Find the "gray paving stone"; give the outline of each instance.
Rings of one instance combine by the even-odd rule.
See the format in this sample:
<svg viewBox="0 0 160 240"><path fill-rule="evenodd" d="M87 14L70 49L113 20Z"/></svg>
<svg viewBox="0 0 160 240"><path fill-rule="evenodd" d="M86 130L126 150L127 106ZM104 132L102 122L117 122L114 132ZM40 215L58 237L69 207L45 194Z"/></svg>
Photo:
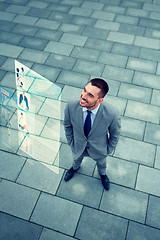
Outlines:
<svg viewBox="0 0 160 240"><path fill-rule="evenodd" d="M143 166L140 166L138 176L136 187L136 189L142 191L156 196L160 196L160 189L159 184L154 184L157 183L158 183L160 179L159 170Z"/></svg>
<svg viewBox="0 0 160 240"><path fill-rule="evenodd" d="M74 235L75 229L82 210L82 206L73 202L68 201L55 196L50 195L43 193L42 193L39 199L31 218L31 221L36 223L42 225L69 235Z"/></svg>
<svg viewBox="0 0 160 240"><path fill-rule="evenodd" d="M150 103L151 95L152 92L151 89L146 88L137 86L132 84L121 83L121 85L119 91L118 96L129 99L134 100L135 100L146 103Z"/></svg>
<svg viewBox="0 0 160 240"><path fill-rule="evenodd" d="M122 160L119 158L108 156L107 159L107 168L106 173L110 180L110 182L118 184L132 188L134 188L136 179L138 165L134 163L129 162ZM97 166L95 170L94 177L95 177L100 179L99 172L98 174Z"/></svg>
<svg viewBox="0 0 160 240"><path fill-rule="evenodd" d="M160 12L160 8L159 4L156 4L144 3L143 8L144 10L151 11Z"/></svg>
<svg viewBox="0 0 160 240"><path fill-rule="evenodd" d="M104 67L104 64L92 62L90 61L82 60L78 59L76 62L75 66L74 66L73 70L78 72L87 74L92 75L90 74L97 75L101 75L102 72Z"/></svg>
<svg viewBox="0 0 160 240"><path fill-rule="evenodd" d="M72 20L72 23L80 25L89 26L94 26L94 25L96 21L96 19L92 19L88 17L78 16L75 15Z"/></svg>
<svg viewBox="0 0 160 240"><path fill-rule="evenodd" d="M151 12L150 15L150 19L159 20L160 20L159 12Z"/></svg>
<svg viewBox="0 0 160 240"><path fill-rule="evenodd" d="M160 160L159 162L160 154L160 146L157 146L156 156L155 161L155 167L159 169L160 169Z"/></svg>
<svg viewBox="0 0 160 240"><path fill-rule="evenodd" d="M144 37L140 36L136 36L135 38L134 45L143 47L148 48L155 49L159 49L160 47L160 40L151 38Z"/></svg>
<svg viewBox="0 0 160 240"><path fill-rule="evenodd" d="M74 86L75 87L79 87L84 88L84 86L88 83L89 75L77 72L72 71L62 70L62 71L59 76L57 82L57 83L61 83Z"/></svg>
<svg viewBox="0 0 160 240"><path fill-rule="evenodd" d="M74 47L73 45L61 43L60 42L56 42L50 41L47 45L45 49L43 50L45 51L53 53L60 54L64 55L69 56L72 51Z"/></svg>
<svg viewBox="0 0 160 240"><path fill-rule="evenodd" d="M145 36L144 34L145 37L156 38L160 39L160 31L158 30L147 28L145 32Z"/></svg>
<svg viewBox="0 0 160 240"><path fill-rule="evenodd" d="M157 29L159 30L160 26L160 22L157 20L153 20L146 18L140 18L139 25L143 27Z"/></svg>
<svg viewBox="0 0 160 240"><path fill-rule="evenodd" d="M144 10L142 9L132 8L128 8L126 12L127 15L139 17L147 18L149 15L149 11Z"/></svg>
<svg viewBox="0 0 160 240"><path fill-rule="evenodd" d="M117 108L121 115L124 115L124 110L125 112L127 100L125 100L125 99L112 96L109 96L109 95L103 100L109 103L115 107Z"/></svg>
<svg viewBox="0 0 160 240"><path fill-rule="evenodd" d="M122 14L124 14L126 10L126 8L117 6L113 6L106 4L106 6L102 9L105 11L117 13Z"/></svg>
<svg viewBox="0 0 160 240"><path fill-rule="evenodd" d="M48 2L36 1L29 1L26 6L31 7L39 8L42 9L46 9L49 5L49 3Z"/></svg>
<svg viewBox="0 0 160 240"><path fill-rule="evenodd" d="M121 54L127 56L138 57L139 55L140 47L129 45L118 43L114 43L113 45L112 52L114 53Z"/></svg>
<svg viewBox="0 0 160 240"><path fill-rule="evenodd" d="M22 47L16 46L9 44L4 43L0 43L0 55L3 55L9 57L17 58L22 51L23 49Z"/></svg>
<svg viewBox="0 0 160 240"><path fill-rule="evenodd" d="M139 72L135 72L134 78L133 79L133 83L141 86L154 88L156 89L160 89L160 76L158 76L151 74L143 73Z"/></svg>
<svg viewBox="0 0 160 240"><path fill-rule="evenodd" d="M9 58L9 56L3 64L2 63L1 69L11 72L15 72L15 59L13 58ZM25 61L21 61L21 63L30 68L31 68L33 64L31 62ZM9 74L8 72L7 74Z"/></svg>
<svg viewBox="0 0 160 240"><path fill-rule="evenodd" d="M84 46L85 43L87 39L87 37L79 35L67 33L64 33L61 38L60 41L61 42L74 45L83 46Z"/></svg>
<svg viewBox="0 0 160 240"><path fill-rule="evenodd" d="M140 141L124 137L121 137L115 151L115 156L120 158L128 160L136 163L140 163L149 166L153 166L155 153L155 146L152 144L147 143ZM142 157L143 154L143 159Z"/></svg>
<svg viewBox="0 0 160 240"><path fill-rule="evenodd" d="M108 195L106 191L104 192L101 203L100 208L101 210L124 217L128 219L134 220L138 222L143 223L145 222L146 211L147 209L148 195L143 193L138 192L134 190L122 187L116 185L112 185L110 190L110 194Z"/></svg>
<svg viewBox="0 0 160 240"><path fill-rule="evenodd" d="M0 70L0 79L3 79L4 75L5 77L6 72L7 71ZM0 83L1 83L1 82L0 81Z"/></svg>
<svg viewBox="0 0 160 240"><path fill-rule="evenodd" d="M0 3L0 10L2 11L6 9L9 5L8 3L2 3L4 2Z"/></svg>
<svg viewBox="0 0 160 240"><path fill-rule="evenodd" d="M131 118L129 118L123 117L121 122L121 135L126 137L130 137L134 139L142 140L144 135L145 126L145 122L137 120L135 120Z"/></svg>
<svg viewBox="0 0 160 240"><path fill-rule="evenodd" d="M60 169L57 169L57 168L50 165L43 164L39 162L30 160L28 160L25 165L17 180L17 182L23 185L40 190L41 191L53 194L55 194L59 185L61 179L63 174L64 170ZM57 172L57 171L59 171L58 175Z"/></svg>
<svg viewBox="0 0 160 240"><path fill-rule="evenodd" d="M16 5L19 4L24 5L29 1L25 0L7 0L8 3L11 3ZM4 0L2 0L2 1L3 1Z"/></svg>
<svg viewBox="0 0 160 240"><path fill-rule="evenodd" d="M97 10L103 10L101 9L105 6L103 5L105 4L99 3L88 1L87 1L83 2L84 3L80 6L83 8L91 9L89 8Z"/></svg>
<svg viewBox="0 0 160 240"><path fill-rule="evenodd" d="M46 78L50 81L53 82L55 82L60 72L60 69L44 65L45 64L34 64L32 68L34 71Z"/></svg>
<svg viewBox="0 0 160 240"><path fill-rule="evenodd" d="M45 62L49 55L49 53L41 51L31 49L27 48L25 48L21 54L20 53L19 59L26 60L34 62L43 64Z"/></svg>
<svg viewBox="0 0 160 240"><path fill-rule="evenodd" d="M49 118L43 129L42 133L41 131L41 136L47 138L57 141L64 142L66 143L67 141L65 135L63 123L60 120L56 119ZM58 159L57 163L58 162L56 166L59 166L59 160L61 160L57 157L56 159L58 158ZM62 118L61 116L60 118ZM62 109L61 110L62 112Z"/></svg>
<svg viewBox="0 0 160 240"><path fill-rule="evenodd" d="M57 11L66 13L70 10L71 6L69 5L70 6L66 5L61 5L57 3L50 3L48 7L47 8L52 11L56 11L55 10Z"/></svg>
<svg viewBox="0 0 160 240"><path fill-rule="evenodd" d="M2 11L0 11L0 20L12 21L13 19L16 15L16 14L6 12Z"/></svg>
<svg viewBox="0 0 160 240"><path fill-rule="evenodd" d="M0 191L1 195L0 208L1 211L5 212L14 216L16 216L26 220L29 220L29 218L35 205L37 200L39 196L39 191L31 189L21 185L11 182L3 180L0 183ZM7 192L6 190L7 188ZM25 209L24 207L25 205Z"/></svg>
<svg viewBox="0 0 160 240"><path fill-rule="evenodd" d="M39 29L37 33L36 32L35 37L37 37L41 39L46 39L52 41L58 41L60 38L62 34L63 33L56 31L58 32L46 29Z"/></svg>
<svg viewBox="0 0 160 240"><path fill-rule="evenodd" d="M73 15L65 13L54 11L52 11L49 17L49 19L57 21L57 22L70 23L72 22Z"/></svg>
<svg viewBox="0 0 160 240"><path fill-rule="evenodd" d="M10 12L22 14L26 14L29 9L29 7L18 5L16 5L10 4L8 8L5 10L8 12Z"/></svg>
<svg viewBox="0 0 160 240"><path fill-rule="evenodd" d="M51 12L51 11L44 9L36 8L33 7L29 8L29 9L26 14L26 15L39 18L48 18Z"/></svg>
<svg viewBox="0 0 160 240"><path fill-rule="evenodd" d="M113 31L118 31L120 26L120 24L115 22L112 22L103 20L99 19L101 20L97 20L95 25L93 26L96 28L97 28Z"/></svg>
<svg viewBox="0 0 160 240"><path fill-rule="evenodd" d="M25 159L21 157L20 156L5 152L1 151L0 152L0 160L1 158L0 165L0 176L3 178L10 180L15 181L22 168L25 161Z"/></svg>
<svg viewBox="0 0 160 240"><path fill-rule="evenodd" d="M108 20L109 21L113 21L115 17L115 13L109 13L109 11L106 15L106 12L102 11L97 11L95 10L91 16L92 18L99 19Z"/></svg>
<svg viewBox="0 0 160 240"><path fill-rule="evenodd" d="M137 102L129 100L127 106L125 114L125 116L135 118L140 120L147 121L153 123L159 124L159 119L160 109L156 106L155 106L148 104Z"/></svg>
<svg viewBox="0 0 160 240"><path fill-rule="evenodd" d="M93 49L101 50L106 51L110 51L112 47L112 43L108 41L97 39L92 38L88 38L87 43L86 41L85 47L87 47Z"/></svg>
<svg viewBox="0 0 160 240"><path fill-rule="evenodd" d="M58 23L58 22L46 19L40 19L36 22L35 26L48 29L53 30L57 30L60 25L60 23Z"/></svg>
<svg viewBox="0 0 160 240"><path fill-rule="evenodd" d="M160 198L152 196L150 196L149 203L149 205L147 215L147 219L146 221L147 225L152 226L158 228L160 228L160 212L156 210L160 209L159 208L160 200Z"/></svg>
<svg viewBox="0 0 160 240"><path fill-rule="evenodd" d="M158 63L157 73L156 74L160 75L160 64Z"/></svg>
<svg viewBox="0 0 160 240"><path fill-rule="evenodd" d="M117 32L113 32L111 31L108 36L107 39L107 40L115 42L118 42L126 44L132 44L134 40L134 35L123 33Z"/></svg>
<svg viewBox="0 0 160 240"><path fill-rule="evenodd" d="M160 53L159 50L148 49L146 48L141 48L140 55L140 57L146 59L155 61L159 61L160 57Z"/></svg>
<svg viewBox="0 0 160 240"><path fill-rule="evenodd" d="M63 4L75 6L80 6L82 4L82 0L75 0L77 1L71 0L62 0L61 3Z"/></svg>
<svg viewBox="0 0 160 240"><path fill-rule="evenodd" d="M56 100L47 98L41 109L39 113L42 115L50 117L55 119L62 120L63 120L64 116L63 118L63 111L66 105L66 103Z"/></svg>
<svg viewBox="0 0 160 240"><path fill-rule="evenodd" d="M70 11L69 10L69 14L81 16L87 17L91 16L91 15L93 11L92 9L86 9L79 7L72 7Z"/></svg>
<svg viewBox="0 0 160 240"><path fill-rule="evenodd" d="M124 219L93 209L86 207L84 207L80 220L77 231L75 236L79 239L84 239L89 240L87 239L97 240L101 240L105 238L107 240L114 240L115 238L120 240L124 240L127 228L127 221Z"/></svg>
<svg viewBox="0 0 160 240"><path fill-rule="evenodd" d="M13 22L24 24L28 25L32 25L32 26L37 22L38 18L24 15L19 14L21 15L17 15L13 20Z"/></svg>
<svg viewBox="0 0 160 240"><path fill-rule="evenodd" d="M71 33L75 34L73 33L77 34L81 34L84 28L85 27L73 24L66 23L62 23L58 30L59 31Z"/></svg>
<svg viewBox="0 0 160 240"><path fill-rule="evenodd" d="M5 62L7 58L4 56L0 56L0 66Z"/></svg>
<svg viewBox="0 0 160 240"><path fill-rule="evenodd" d="M123 2L122 0L121 6L126 7L135 8L139 8L140 10L143 6L143 3L142 2L132 1L127 0L129 1L124 0Z"/></svg>
<svg viewBox="0 0 160 240"><path fill-rule="evenodd" d="M93 49L91 49L83 47L74 47L74 49L71 54L72 57L89 60L93 61L97 61L98 57L99 57L100 51Z"/></svg>
<svg viewBox="0 0 160 240"><path fill-rule="evenodd" d="M30 88L28 92L32 94L33 94L43 97L55 99L59 99L58 98L61 92L61 87L57 86L57 84L55 84L46 79L41 79L37 78L33 83ZM37 86L40 86L38 89Z"/></svg>
<svg viewBox="0 0 160 240"><path fill-rule="evenodd" d="M100 180L96 179L86 176L79 174L75 174L74 178L69 182L62 181L58 190L58 191L57 195L60 197L65 198L69 200L74 201L78 203L83 204L91 207L98 208L101 199L103 188L103 187Z"/></svg>
<svg viewBox="0 0 160 240"><path fill-rule="evenodd" d="M40 136L29 135L28 142L28 148L26 152L26 141L23 141L17 153L22 156L27 157L31 159L34 159L43 163L52 165L56 157L60 147L60 143L46 138L38 137ZM55 170L56 172L56 169Z"/></svg>
<svg viewBox="0 0 160 240"><path fill-rule="evenodd" d="M49 41L40 39L27 36L25 36L21 42L20 41L19 46L21 46L25 48L29 48L37 50L44 50L44 49L46 46L48 42Z"/></svg>
<svg viewBox="0 0 160 240"><path fill-rule="evenodd" d="M0 30L5 31L10 31L16 24L12 22L8 21L0 20Z"/></svg>
<svg viewBox="0 0 160 240"><path fill-rule="evenodd" d="M50 66L56 67L61 69L72 70L73 67L75 63L76 59L71 57L55 54L50 54L45 63L46 64Z"/></svg>
<svg viewBox="0 0 160 240"><path fill-rule="evenodd" d="M105 41L107 37L109 32L108 30L104 30L96 28L86 27L83 32L83 35L89 37L93 39L95 38L100 39L104 39Z"/></svg>
<svg viewBox="0 0 160 240"><path fill-rule="evenodd" d="M117 96L118 90L119 90L120 82L115 81L110 79L103 79L106 80L109 86L109 93L108 94L110 95Z"/></svg>
<svg viewBox="0 0 160 240"><path fill-rule="evenodd" d="M99 60L98 58L98 62L106 64L115 66L120 67L125 67L127 62L128 58L127 56L117 55L119 54L110 53L102 52L100 55Z"/></svg>
<svg viewBox="0 0 160 240"><path fill-rule="evenodd" d="M42 227L28 222L18 218L2 213L0 213L1 232L0 239L1 240L14 240L16 235L16 240L22 240L20 239L28 240L26 239L34 240L38 240L42 231Z"/></svg>
<svg viewBox="0 0 160 240"><path fill-rule="evenodd" d="M153 239L158 240L159 238L160 231L156 229L149 227L145 225L139 224L131 221L129 224L129 227L127 236L127 240L139 240L137 239L146 240L151 240Z"/></svg>
<svg viewBox="0 0 160 240"><path fill-rule="evenodd" d="M127 64L127 68L132 69L139 71L147 72L151 73L155 73L157 67L157 63L156 62L144 60L137 58L130 57Z"/></svg>
<svg viewBox="0 0 160 240"><path fill-rule="evenodd" d="M65 85L63 89L59 98L63 101L68 102L70 100L72 100L80 98L80 95L82 91L82 88L79 88L71 86ZM72 95L70 94L71 92L72 94Z"/></svg>
<svg viewBox="0 0 160 240"><path fill-rule="evenodd" d="M121 23L119 30L119 32L135 35L139 36L143 36L145 32L145 28L144 27L136 26L129 24L125 23Z"/></svg>
<svg viewBox="0 0 160 240"><path fill-rule="evenodd" d="M47 240L45 239L50 240L56 239L59 240L73 240L74 238L67 236L58 232L54 231L44 228L41 235L39 240Z"/></svg>
<svg viewBox="0 0 160 240"><path fill-rule="evenodd" d="M145 141L151 143L160 145L160 125L155 124L147 123L146 128L144 139Z"/></svg>
<svg viewBox="0 0 160 240"><path fill-rule="evenodd" d="M102 77L103 77L115 80L122 82L131 82L132 80L133 75L133 71L131 70L121 68L117 67L110 66L106 65L103 72Z"/></svg>
<svg viewBox="0 0 160 240"><path fill-rule="evenodd" d="M1 81L1 83L0 81L1 86L8 87L15 89L16 88L15 75L14 73L8 72L6 74L4 73L6 72L1 70L1 75L4 76Z"/></svg>
<svg viewBox="0 0 160 240"><path fill-rule="evenodd" d="M21 24L17 24L12 30L12 32L16 33L30 36L34 36L38 29L38 28L27 25Z"/></svg>
<svg viewBox="0 0 160 240"><path fill-rule="evenodd" d="M139 21L139 18L135 17L127 16L120 15L116 15L115 20L115 22L121 23L125 23L135 25L137 25Z"/></svg>

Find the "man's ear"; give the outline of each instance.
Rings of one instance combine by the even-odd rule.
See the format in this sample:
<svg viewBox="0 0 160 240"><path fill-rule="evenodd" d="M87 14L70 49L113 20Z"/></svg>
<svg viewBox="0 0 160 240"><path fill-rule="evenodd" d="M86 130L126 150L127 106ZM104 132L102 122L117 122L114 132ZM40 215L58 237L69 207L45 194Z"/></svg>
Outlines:
<svg viewBox="0 0 160 240"><path fill-rule="evenodd" d="M102 103L103 102L103 98L99 98L99 103Z"/></svg>

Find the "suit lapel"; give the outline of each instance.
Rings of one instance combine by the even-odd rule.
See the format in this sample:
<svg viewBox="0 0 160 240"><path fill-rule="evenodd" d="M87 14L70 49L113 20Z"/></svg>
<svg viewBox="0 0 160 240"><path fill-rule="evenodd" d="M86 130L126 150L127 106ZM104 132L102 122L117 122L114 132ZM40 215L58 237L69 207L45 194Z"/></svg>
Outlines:
<svg viewBox="0 0 160 240"><path fill-rule="evenodd" d="M97 127L102 117L103 110L103 106L104 105L100 104L100 107L97 113L92 127L90 132L88 136L90 136L94 131Z"/></svg>

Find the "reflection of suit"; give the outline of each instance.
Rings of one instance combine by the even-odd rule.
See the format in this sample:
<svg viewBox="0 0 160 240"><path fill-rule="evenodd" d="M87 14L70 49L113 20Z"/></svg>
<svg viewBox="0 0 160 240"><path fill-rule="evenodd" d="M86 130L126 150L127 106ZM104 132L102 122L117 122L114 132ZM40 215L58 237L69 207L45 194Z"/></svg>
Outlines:
<svg viewBox="0 0 160 240"><path fill-rule="evenodd" d="M69 145L70 145L73 155L73 159L78 159L83 153L87 149L89 156L95 160L104 159L107 155L112 153L118 142L119 137L120 133L120 115L110 104L106 103L101 103L92 127L87 139L84 134L83 125L83 115L82 108L79 103L79 101L72 101L67 104L65 111L64 122L65 133Z"/></svg>

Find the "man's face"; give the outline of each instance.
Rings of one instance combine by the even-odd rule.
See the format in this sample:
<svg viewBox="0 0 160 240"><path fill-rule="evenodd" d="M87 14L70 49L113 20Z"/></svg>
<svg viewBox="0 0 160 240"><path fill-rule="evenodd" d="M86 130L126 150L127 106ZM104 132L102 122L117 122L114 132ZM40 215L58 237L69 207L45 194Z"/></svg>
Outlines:
<svg viewBox="0 0 160 240"><path fill-rule="evenodd" d="M81 94L80 103L80 104L82 107L86 107L87 109L92 110L96 108L103 100L104 99L100 97L100 91L101 91L98 87L94 86L93 87L91 83L88 83L85 87Z"/></svg>

